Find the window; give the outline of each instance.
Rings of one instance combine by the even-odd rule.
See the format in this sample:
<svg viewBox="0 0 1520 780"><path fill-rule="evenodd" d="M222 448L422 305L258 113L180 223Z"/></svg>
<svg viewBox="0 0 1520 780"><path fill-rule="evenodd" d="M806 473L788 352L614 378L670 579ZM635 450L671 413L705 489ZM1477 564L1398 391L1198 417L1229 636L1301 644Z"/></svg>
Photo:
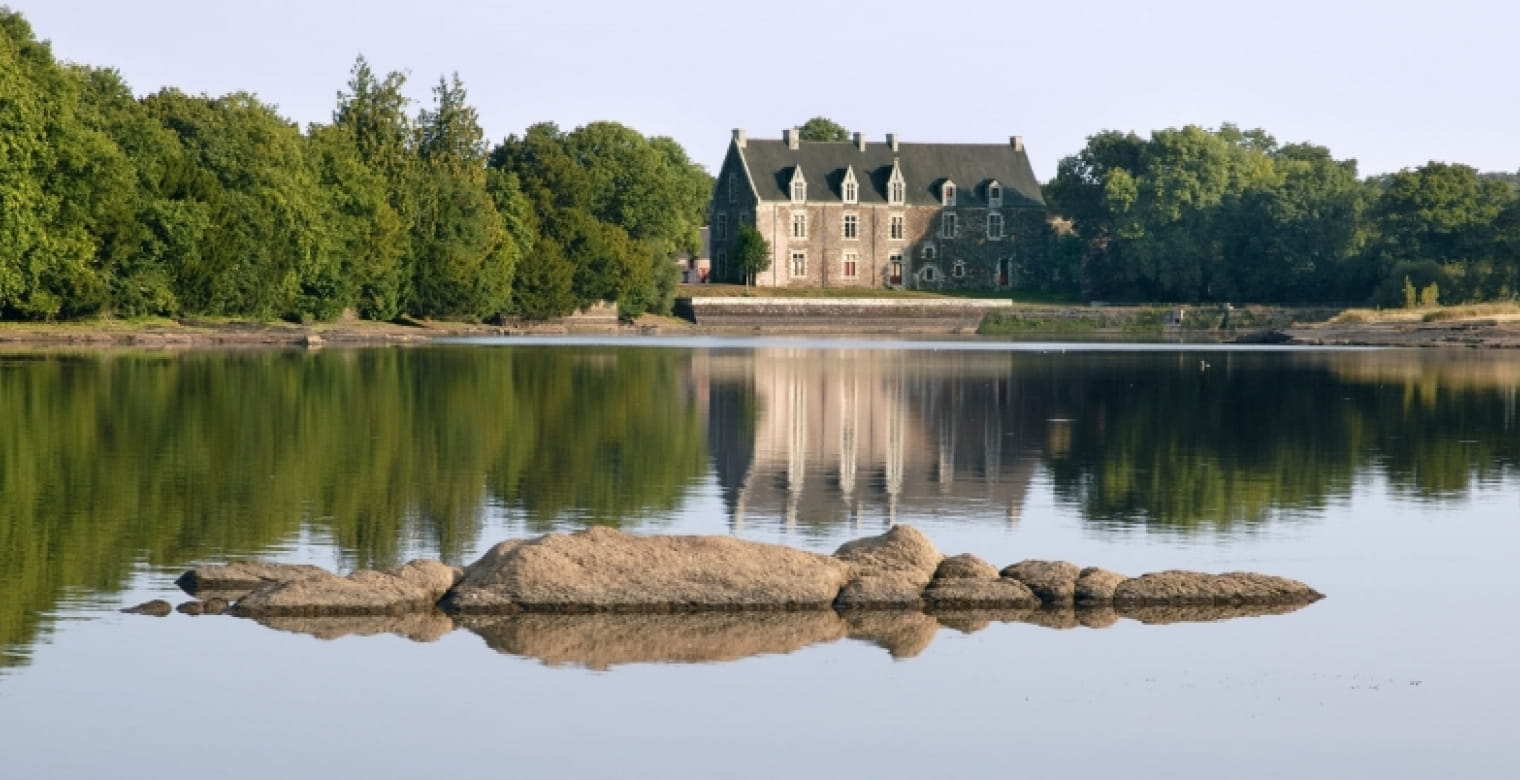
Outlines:
<svg viewBox="0 0 1520 780"><path fill-rule="evenodd" d="M791 234L793 238L798 238L803 239L807 238L807 216L806 212L794 212L792 215L792 229Z"/></svg>
<svg viewBox="0 0 1520 780"><path fill-rule="evenodd" d="M901 204L905 202L906 186L900 168L894 160L893 168L889 178L888 191L888 198L890 203L895 204Z"/></svg>
<svg viewBox="0 0 1520 780"><path fill-rule="evenodd" d="M1002 205L1002 188L998 182L994 181L988 185L987 193L988 195L988 204L990 208L1000 208Z"/></svg>
<svg viewBox="0 0 1520 780"><path fill-rule="evenodd" d="M730 175L727 181L727 199L729 203L734 203L736 200L736 186L737 180L735 176Z"/></svg>
<svg viewBox="0 0 1520 780"><path fill-rule="evenodd" d="M902 252L896 251L889 254L888 271L888 277L887 281L889 285L899 286L903 284L903 273L904 265Z"/></svg>
<svg viewBox="0 0 1520 780"><path fill-rule="evenodd" d="M728 256L726 251L721 250L716 253L716 266L720 277L726 273ZM699 277L699 281L706 281L705 277Z"/></svg>
<svg viewBox="0 0 1520 780"><path fill-rule="evenodd" d="M722 240L727 238L727 215L724 213L719 213L716 217L714 231L716 240Z"/></svg>
<svg viewBox="0 0 1520 780"><path fill-rule="evenodd" d="M940 234L942 238L955 238L957 231L957 223L956 214L952 213L942 213L941 226Z"/></svg>
<svg viewBox="0 0 1520 780"><path fill-rule="evenodd" d="M802 203L806 201L806 197L807 185L799 173L794 179L791 185L791 198L793 203Z"/></svg>
<svg viewBox="0 0 1520 780"><path fill-rule="evenodd" d="M844 239L858 239L858 216L855 214L846 214L843 216L842 235Z"/></svg>
<svg viewBox="0 0 1520 780"><path fill-rule="evenodd" d="M794 277L805 277L807 273L806 251L792 251L790 257L790 275Z"/></svg>
<svg viewBox="0 0 1520 780"><path fill-rule="evenodd" d="M952 207L956 206L956 187L954 183L947 180L942 186L942 205L946 207Z"/></svg>
<svg viewBox="0 0 1520 780"><path fill-rule="evenodd" d="M905 199L905 183L899 180L891 182L890 191L890 202L897 204L903 203Z"/></svg>
<svg viewBox="0 0 1520 780"><path fill-rule="evenodd" d="M846 170L842 185L842 194L843 202L847 204L853 204L858 203L858 186L852 167Z"/></svg>
<svg viewBox="0 0 1520 780"><path fill-rule="evenodd" d="M843 277L853 279L858 277L858 255L854 252L845 252L843 255Z"/></svg>
<svg viewBox="0 0 1520 780"><path fill-rule="evenodd" d="M951 274L954 278L961 279L966 276L966 265L964 261L957 259L953 264Z"/></svg>
<svg viewBox="0 0 1520 780"><path fill-rule="evenodd" d="M934 245L930 244L924 246L922 250L922 257L927 262L933 262L936 258L937 253Z"/></svg>
<svg viewBox="0 0 1520 780"><path fill-rule="evenodd" d="M1003 215L996 213L987 214L986 232L989 239L1001 239L1004 234L1004 224Z"/></svg>
<svg viewBox="0 0 1520 780"><path fill-rule="evenodd" d="M889 220L889 238L893 240L903 240L905 234L904 217L899 215L897 216L891 216Z"/></svg>
<svg viewBox="0 0 1520 780"><path fill-rule="evenodd" d="M1010 263L1008 258L999 258L997 266L997 282L998 286L1007 286L1009 283L1009 276L1008 271Z"/></svg>
<svg viewBox="0 0 1520 780"><path fill-rule="evenodd" d="M923 279L930 282L935 281L936 275L936 270L932 265L924 268L921 274Z"/></svg>

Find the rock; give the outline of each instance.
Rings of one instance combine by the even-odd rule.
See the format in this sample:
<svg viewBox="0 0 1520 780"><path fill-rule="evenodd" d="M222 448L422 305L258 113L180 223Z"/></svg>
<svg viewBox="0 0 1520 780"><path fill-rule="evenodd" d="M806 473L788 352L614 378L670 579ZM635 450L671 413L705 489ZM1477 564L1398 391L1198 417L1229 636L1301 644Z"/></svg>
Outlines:
<svg viewBox="0 0 1520 780"><path fill-rule="evenodd" d="M168 616L173 611L173 607L167 600L155 599L134 606L121 609L120 612L128 614L137 614L158 617Z"/></svg>
<svg viewBox="0 0 1520 780"><path fill-rule="evenodd" d="M882 535L854 540L841 545L833 556L850 565L852 573L858 576L869 575L902 574L926 585L933 576L944 556L936 550L931 541L921 532L911 526L895 525Z"/></svg>
<svg viewBox="0 0 1520 780"><path fill-rule="evenodd" d="M1155 605L1179 606L1188 605L1226 605L1307 604L1322 598L1321 594L1297 580L1260 574L1236 572L1218 575L1175 570L1143 575L1120 583L1115 589L1113 600L1116 607Z"/></svg>
<svg viewBox="0 0 1520 780"><path fill-rule="evenodd" d="M633 536L611 528L595 527L571 534L554 534L495 548L466 570L464 579L441 605L449 611L464 614L508 613L518 610L545 612L654 612L819 609L829 606L849 577L850 567L838 559L786 547L719 536Z"/></svg>
<svg viewBox="0 0 1520 780"><path fill-rule="evenodd" d="M1129 578L1125 575L1097 567L1088 567L1081 570L1074 584L1074 601L1078 607L1087 607L1112 604L1115 588Z"/></svg>
<svg viewBox="0 0 1520 780"><path fill-rule="evenodd" d="M910 526L896 525L883 535L845 542L833 556L847 565L852 580L838 593L833 606L843 609L881 608L918 608L923 605L923 590L933 578L943 558L926 536Z"/></svg>
<svg viewBox="0 0 1520 780"><path fill-rule="evenodd" d="M923 586L904 576L885 575L881 576L865 576L849 581L839 592L831 604L835 609L846 610L880 609L917 610L925 606Z"/></svg>
<svg viewBox="0 0 1520 780"><path fill-rule="evenodd" d="M973 554L963 554L943 558L932 577L936 580L953 579L973 579L990 580L998 578L998 570L991 564Z"/></svg>
<svg viewBox="0 0 1520 780"><path fill-rule="evenodd" d="M1040 599L1024 584L1014 579L995 577L988 579L936 579L924 590L924 600L932 610L958 609L1003 609L1032 608L1040 605Z"/></svg>
<svg viewBox="0 0 1520 780"><path fill-rule="evenodd" d="M211 597L202 602L203 614L212 615L219 615L227 611L229 604L228 599L217 597Z"/></svg>
<svg viewBox="0 0 1520 780"><path fill-rule="evenodd" d="M331 572L314 565L248 562L235 562L226 564L201 566L187 571L174 582L190 595L200 595L206 591L228 592L235 598L257 589L276 583L287 582L305 578L327 576Z"/></svg>
<svg viewBox="0 0 1520 780"><path fill-rule="evenodd" d="M230 611L242 617L394 615L429 609L457 582L462 572L435 560L415 560L389 571L360 570L346 577L324 572L324 576L299 579L267 586L251 593L236 602Z"/></svg>
<svg viewBox="0 0 1520 780"><path fill-rule="evenodd" d="M487 645L499 652L537 659L550 666L573 665L599 670L635 663L701 663L729 661L756 655L789 653L814 644L836 641L848 635L849 625L832 609L789 612L712 612L669 614L631 614L621 613L565 614L523 613L507 616L462 616L463 627L481 636Z"/></svg>
<svg viewBox="0 0 1520 780"><path fill-rule="evenodd" d="M196 616L204 613L204 605L202 601L192 600L181 603L175 607L176 611L188 615Z"/></svg>
<svg viewBox="0 0 1520 780"><path fill-rule="evenodd" d="M1062 606L1074 604L1075 599L1075 584L1080 572L1079 567L1068 562L1056 561L1028 560L1003 568L1001 575L1022 582L1047 606Z"/></svg>

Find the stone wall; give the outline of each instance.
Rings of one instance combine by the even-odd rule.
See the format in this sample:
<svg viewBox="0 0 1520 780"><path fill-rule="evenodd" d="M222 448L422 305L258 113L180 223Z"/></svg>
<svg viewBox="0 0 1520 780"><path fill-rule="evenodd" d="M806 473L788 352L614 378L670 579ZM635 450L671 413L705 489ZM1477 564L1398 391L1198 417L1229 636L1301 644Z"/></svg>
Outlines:
<svg viewBox="0 0 1520 780"><path fill-rule="evenodd" d="M987 313L1013 310L1013 303L1004 300L964 299L884 299L699 297L690 299L690 309L695 323L703 327L765 330L769 332L798 332L846 329L853 333L901 333L910 332L943 333L974 332Z"/></svg>

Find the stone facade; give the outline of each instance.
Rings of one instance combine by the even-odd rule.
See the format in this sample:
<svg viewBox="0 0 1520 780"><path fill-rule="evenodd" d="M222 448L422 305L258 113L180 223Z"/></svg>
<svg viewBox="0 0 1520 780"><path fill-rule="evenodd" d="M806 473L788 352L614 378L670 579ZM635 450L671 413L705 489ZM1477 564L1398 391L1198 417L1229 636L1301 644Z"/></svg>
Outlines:
<svg viewBox="0 0 1520 780"><path fill-rule="evenodd" d="M995 290L1017 288L1025 268L1043 258L1047 247L1044 203L1020 137L998 145L940 144L903 144L890 134L884 143L868 143L858 134L849 142L801 142L794 127L779 140L749 139L744 131L736 129L715 185L711 216L713 277L721 281L744 281L734 259L739 225L753 224L771 249L771 265L754 280L761 286Z"/></svg>

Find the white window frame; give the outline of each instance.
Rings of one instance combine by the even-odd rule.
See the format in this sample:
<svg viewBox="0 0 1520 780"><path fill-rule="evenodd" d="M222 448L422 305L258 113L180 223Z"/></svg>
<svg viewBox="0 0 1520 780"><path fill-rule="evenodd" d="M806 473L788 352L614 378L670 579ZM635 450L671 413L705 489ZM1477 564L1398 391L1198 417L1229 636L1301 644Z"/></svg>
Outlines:
<svg viewBox="0 0 1520 780"><path fill-rule="evenodd" d="M951 180L947 179L942 185L941 192L942 206L948 208L957 206L957 188L955 183Z"/></svg>
<svg viewBox="0 0 1520 780"><path fill-rule="evenodd" d="M988 212L986 219L986 230L987 238L991 240L1001 240L1004 236L1004 219L1002 213L992 212Z"/></svg>
<svg viewBox="0 0 1520 780"><path fill-rule="evenodd" d="M895 205L901 205L905 203L906 199L906 183L898 166L894 164L893 170L889 179L888 192L888 202Z"/></svg>
<svg viewBox="0 0 1520 780"><path fill-rule="evenodd" d="M988 184L988 200L990 208L1001 208L1003 199L1002 192L1002 187L998 181L994 180Z"/></svg>
<svg viewBox="0 0 1520 780"><path fill-rule="evenodd" d="M807 182L799 166L794 171L790 184L790 193L791 201L796 204L806 203L807 199Z"/></svg>
<svg viewBox="0 0 1520 780"><path fill-rule="evenodd" d="M859 255L855 252L844 252L842 255L841 271L843 278L854 279L858 278L858 271Z"/></svg>
<svg viewBox="0 0 1520 780"><path fill-rule="evenodd" d="M806 239L808 236L808 220L806 211L794 211L791 215L791 237L795 239Z"/></svg>
<svg viewBox="0 0 1520 780"><path fill-rule="evenodd" d="M841 188L843 203L852 205L857 204L859 199L858 183L851 167L846 172Z"/></svg>
<svg viewBox="0 0 1520 780"><path fill-rule="evenodd" d="M958 230L957 215L952 212L943 212L941 215L940 238L950 239L955 238Z"/></svg>
<svg viewBox="0 0 1520 780"><path fill-rule="evenodd" d="M844 240L858 240L859 236L859 216L855 213L847 213L842 216L841 235Z"/></svg>
<svg viewBox="0 0 1520 780"><path fill-rule="evenodd" d="M790 253L789 276L793 278L802 278L807 276L807 254L805 250L792 250Z"/></svg>
<svg viewBox="0 0 1520 780"><path fill-rule="evenodd" d="M956 259L952 264L951 274L952 278L959 279L964 279L966 275L966 271L967 265L963 259Z"/></svg>
<svg viewBox="0 0 1520 780"><path fill-rule="evenodd" d="M905 217L902 215L891 215L889 218L889 240L905 240Z"/></svg>
<svg viewBox="0 0 1520 780"><path fill-rule="evenodd" d="M933 262L937 260L937 248L932 244L927 244L922 247L921 255L925 262Z"/></svg>

